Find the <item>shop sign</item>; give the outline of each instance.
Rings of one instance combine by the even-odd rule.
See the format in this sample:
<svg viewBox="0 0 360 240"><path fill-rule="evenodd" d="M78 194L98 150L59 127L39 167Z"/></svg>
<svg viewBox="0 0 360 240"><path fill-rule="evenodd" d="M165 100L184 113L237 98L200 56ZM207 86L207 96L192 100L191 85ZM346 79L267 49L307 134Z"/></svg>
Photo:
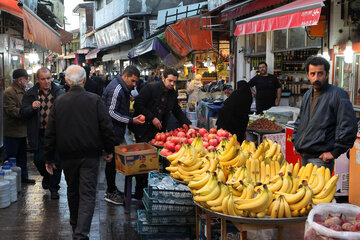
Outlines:
<svg viewBox="0 0 360 240"><path fill-rule="evenodd" d="M58 20L58 24L59 22L62 26L64 22L64 6L61 0L47 0L47 1L52 3L52 7L51 4L47 5L46 5L49 10L53 13Z"/></svg>
<svg viewBox="0 0 360 240"><path fill-rule="evenodd" d="M98 48L104 48L116 45L123 42L127 41L133 38L133 35L128 18L124 18L103 29L96 32L95 33L96 40Z"/></svg>
<svg viewBox="0 0 360 240"><path fill-rule="evenodd" d="M24 40L19 39L11 37L10 36L9 49L14 50L24 51Z"/></svg>
<svg viewBox="0 0 360 240"><path fill-rule="evenodd" d="M230 2L232 0L208 0L208 11L210 11L219 7L225 4Z"/></svg>

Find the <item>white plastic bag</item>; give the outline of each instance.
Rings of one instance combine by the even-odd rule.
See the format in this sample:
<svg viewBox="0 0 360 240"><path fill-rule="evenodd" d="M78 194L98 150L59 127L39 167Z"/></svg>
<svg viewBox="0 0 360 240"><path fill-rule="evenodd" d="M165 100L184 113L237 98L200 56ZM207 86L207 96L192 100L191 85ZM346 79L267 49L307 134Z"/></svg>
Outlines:
<svg viewBox="0 0 360 240"><path fill-rule="evenodd" d="M315 214L320 214L324 219L330 214L334 216L338 216L341 214L345 215L347 219L355 219L355 216L360 213L360 207L350 204L324 203L326 204L320 204L315 206L310 212L307 218L305 229L305 233L304 238L306 240L325 239L325 240L329 239L333 239L360 240L360 232L336 231L321 225L313 221Z"/></svg>

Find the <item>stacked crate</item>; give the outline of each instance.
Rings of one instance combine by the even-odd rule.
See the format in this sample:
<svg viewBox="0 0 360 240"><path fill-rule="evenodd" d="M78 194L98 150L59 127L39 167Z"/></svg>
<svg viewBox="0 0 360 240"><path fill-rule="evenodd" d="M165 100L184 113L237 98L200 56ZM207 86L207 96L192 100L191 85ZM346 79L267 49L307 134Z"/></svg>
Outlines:
<svg viewBox="0 0 360 240"><path fill-rule="evenodd" d="M148 187L144 191L143 203L145 207L145 210L138 210L138 224L137 228L138 232L142 237L142 239L191 239L191 235L192 229L195 225L195 215L194 206L191 193L187 186L174 181L168 174L155 171L151 171L149 175Z"/></svg>

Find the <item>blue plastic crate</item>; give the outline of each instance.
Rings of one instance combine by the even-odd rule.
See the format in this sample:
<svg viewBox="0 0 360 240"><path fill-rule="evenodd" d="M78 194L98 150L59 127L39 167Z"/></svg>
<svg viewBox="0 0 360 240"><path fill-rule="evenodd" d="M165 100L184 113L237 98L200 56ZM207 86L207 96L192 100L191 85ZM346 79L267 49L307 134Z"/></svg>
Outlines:
<svg viewBox="0 0 360 240"><path fill-rule="evenodd" d="M165 173L161 173L156 171L151 171L150 173L149 171L148 182L148 194L150 198L164 199L168 200L169 199L189 199L189 200L193 198L193 194L191 193L189 188L187 186L174 181L169 174Z"/></svg>
<svg viewBox="0 0 360 240"><path fill-rule="evenodd" d="M154 198L150 198L148 193L148 189L146 187L144 190L143 202L147 210L151 212L177 212L181 213L186 214L194 212L194 204L192 200L193 199L166 199L168 200Z"/></svg>

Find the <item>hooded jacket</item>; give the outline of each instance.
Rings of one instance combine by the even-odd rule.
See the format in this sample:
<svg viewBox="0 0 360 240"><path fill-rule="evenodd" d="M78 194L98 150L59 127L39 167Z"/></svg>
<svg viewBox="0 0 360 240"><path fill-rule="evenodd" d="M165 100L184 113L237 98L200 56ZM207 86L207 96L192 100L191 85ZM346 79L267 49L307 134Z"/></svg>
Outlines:
<svg viewBox="0 0 360 240"><path fill-rule="evenodd" d="M312 157L318 157L325 152L330 152L336 158L353 146L357 132L357 122L353 108L347 93L343 90L327 83L323 88L316 101L311 118L310 113L314 88L312 88L305 93L303 99L299 114L295 124L294 132L292 138L295 148L300 154Z"/></svg>
<svg viewBox="0 0 360 240"><path fill-rule="evenodd" d="M32 109L32 102L39 100L39 83L36 84L26 92L23 98L20 113L23 118L27 119L27 128L28 142L31 148L36 149L38 148L39 135L40 125L40 109ZM55 99L59 96L65 92L56 85L52 81L50 91L52 95L53 95Z"/></svg>

